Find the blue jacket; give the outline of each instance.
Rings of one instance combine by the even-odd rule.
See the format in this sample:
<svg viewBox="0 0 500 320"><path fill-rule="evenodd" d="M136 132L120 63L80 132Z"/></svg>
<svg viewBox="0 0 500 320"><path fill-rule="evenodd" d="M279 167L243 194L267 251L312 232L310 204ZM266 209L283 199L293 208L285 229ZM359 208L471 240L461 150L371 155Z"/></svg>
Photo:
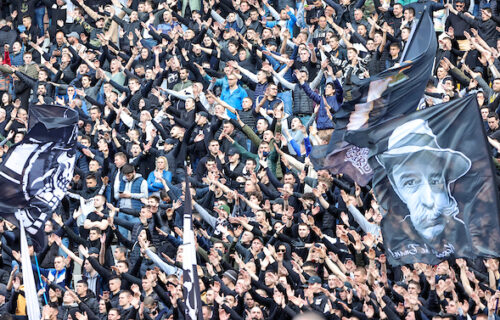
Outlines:
<svg viewBox="0 0 500 320"><path fill-rule="evenodd" d="M132 183L131 189L131 193L141 193L141 185L144 180L140 175L136 175L136 177L132 182L124 181L127 179L123 178L120 182L119 192L123 192L127 183ZM138 199L131 198L130 200L132 205L132 209L137 210L141 210L142 206L142 202Z"/></svg>
<svg viewBox="0 0 500 320"><path fill-rule="evenodd" d="M164 187L162 183L156 180L154 173L154 171L152 171L148 176L147 180L148 186L148 191L151 193L159 191L164 189ZM163 171L162 176L166 181L171 182L172 177L172 173L170 171L164 170Z"/></svg>
<svg viewBox="0 0 500 320"><path fill-rule="evenodd" d="M327 114L326 108L323 97L315 92L310 88L308 83L303 83L302 87L306 93L316 104L320 104L320 106L317 117L317 130L334 129L333 123L330 119ZM326 97L326 100L331 109L330 112L333 114L339 110L342 104L343 100L343 91L342 87L336 78L333 82L335 89L335 95Z"/></svg>

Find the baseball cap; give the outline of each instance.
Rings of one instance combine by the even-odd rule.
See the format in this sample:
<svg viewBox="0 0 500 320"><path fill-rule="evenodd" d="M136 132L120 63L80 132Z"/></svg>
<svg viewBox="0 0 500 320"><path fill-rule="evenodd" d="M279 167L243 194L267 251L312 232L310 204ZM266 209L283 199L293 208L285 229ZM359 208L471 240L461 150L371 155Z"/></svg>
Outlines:
<svg viewBox="0 0 500 320"><path fill-rule="evenodd" d="M234 154L238 153L236 149L234 148L230 148L227 153L228 156L234 155Z"/></svg>
<svg viewBox="0 0 500 320"><path fill-rule="evenodd" d="M256 236L255 235L254 240L258 240L259 241L264 245L265 243L262 237L260 236Z"/></svg>
<svg viewBox="0 0 500 320"><path fill-rule="evenodd" d="M70 37L74 37L78 39L80 39L80 37L78 33L76 32L72 32L67 35L68 39Z"/></svg>
<svg viewBox="0 0 500 320"><path fill-rule="evenodd" d="M284 204L284 200L281 198L276 198L278 199L271 200L270 203L273 204L279 204L283 205Z"/></svg>
<svg viewBox="0 0 500 320"><path fill-rule="evenodd" d="M317 283L321 284L322 282L320 277L318 276L311 276L308 280L308 284L313 284Z"/></svg>
<svg viewBox="0 0 500 320"><path fill-rule="evenodd" d="M222 206L221 204L218 208L225 211L229 214L230 212L230 207L228 205L224 204Z"/></svg>
<svg viewBox="0 0 500 320"><path fill-rule="evenodd" d="M207 118L208 118L208 113L204 111L200 111L202 112L199 112L199 115L204 117Z"/></svg>
<svg viewBox="0 0 500 320"><path fill-rule="evenodd" d="M309 73L308 69L304 66L302 67L301 67L299 71L302 72L306 72L308 75Z"/></svg>
<svg viewBox="0 0 500 320"><path fill-rule="evenodd" d="M167 144L173 145L176 144L176 140L172 138L169 138L165 140L164 143Z"/></svg>

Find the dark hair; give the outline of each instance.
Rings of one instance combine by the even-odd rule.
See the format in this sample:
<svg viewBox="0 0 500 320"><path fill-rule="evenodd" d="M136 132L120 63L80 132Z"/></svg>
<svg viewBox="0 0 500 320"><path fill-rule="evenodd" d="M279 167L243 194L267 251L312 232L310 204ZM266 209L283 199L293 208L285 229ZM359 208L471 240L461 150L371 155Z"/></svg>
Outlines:
<svg viewBox="0 0 500 320"><path fill-rule="evenodd" d="M212 162L216 162L216 160L214 156L210 155L211 156L207 156L207 158L206 162L210 162L208 161Z"/></svg>
<svg viewBox="0 0 500 320"><path fill-rule="evenodd" d="M126 163L128 164L125 164L122 168L122 173L125 175L132 173L136 172L135 171L135 169L133 165Z"/></svg>
<svg viewBox="0 0 500 320"><path fill-rule="evenodd" d="M494 112L490 112L488 115L488 118L494 117L497 121L499 118L498 114Z"/></svg>
<svg viewBox="0 0 500 320"><path fill-rule="evenodd" d="M307 267L314 267L316 270L316 266L314 262L310 261L307 261L303 263L302 268Z"/></svg>
<svg viewBox="0 0 500 320"><path fill-rule="evenodd" d="M113 276L109 277L109 281L117 279L121 281L121 278L117 275L111 275Z"/></svg>
<svg viewBox="0 0 500 320"><path fill-rule="evenodd" d="M223 122L223 126L225 124L231 124L234 128L234 124L229 120L224 120Z"/></svg>
<svg viewBox="0 0 500 320"><path fill-rule="evenodd" d="M87 288L88 286L88 284L86 280L80 280L76 282L79 284L84 284Z"/></svg>
<svg viewBox="0 0 500 320"><path fill-rule="evenodd" d="M262 202L263 198L263 196L261 192L256 191L248 193L248 197L254 196L258 199L259 203Z"/></svg>
<svg viewBox="0 0 500 320"><path fill-rule="evenodd" d="M95 173L90 173L86 175L86 179L88 180L89 179L93 179L97 181L97 178Z"/></svg>
<svg viewBox="0 0 500 320"><path fill-rule="evenodd" d="M395 42L393 42L390 44L390 48L396 48L400 49L400 47L399 43Z"/></svg>
<svg viewBox="0 0 500 320"><path fill-rule="evenodd" d="M149 199L153 199L157 202L159 203L160 202L160 198L159 197L155 195L152 195L147 198Z"/></svg>
<svg viewBox="0 0 500 320"><path fill-rule="evenodd" d="M116 262L118 263L116 264L120 263L124 263L127 267L128 268L130 266L127 260L120 260Z"/></svg>
<svg viewBox="0 0 500 320"><path fill-rule="evenodd" d="M405 10L406 12L407 10L412 13L413 16L415 16L415 9L411 7L406 7Z"/></svg>
<svg viewBox="0 0 500 320"><path fill-rule="evenodd" d="M120 251L126 256L128 251L126 247L122 246L119 246L115 249L118 249ZM123 261L125 260L120 260Z"/></svg>
<svg viewBox="0 0 500 320"><path fill-rule="evenodd" d="M90 109L90 111L95 110L96 110L100 113L101 113L101 109L100 111L99 107L93 105Z"/></svg>
<svg viewBox="0 0 500 320"><path fill-rule="evenodd" d="M237 40L231 39L233 40L230 40L228 44L233 44L238 50L239 46L239 42Z"/></svg>
<svg viewBox="0 0 500 320"><path fill-rule="evenodd" d="M315 198L315 197L313 193L309 192L305 193L304 193L302 197L305 200L313 200L314 202Z"/></svg>
<svg viewBox="0 0 500 320"><path fill-rule="evenodd" d="M92 227L90 230L90 231L94 230L95 231L100 235L102 232L100 228L96 227Z"/></svg>
<svg viewBox="0 0 500 320"><path fill-rule="evenodd" d="M121 290L120 294L125 293L131 296L132 294L132 292L130 290L126 289L122 290Z"/></svg>
<svg viewBox="0 0 500 320"><path fill-rule="evenodd" d="M249 158L247 159L246 160L246 161L250 161L254 163L254 165L257 165L257 161L253 158Z"/></svg>

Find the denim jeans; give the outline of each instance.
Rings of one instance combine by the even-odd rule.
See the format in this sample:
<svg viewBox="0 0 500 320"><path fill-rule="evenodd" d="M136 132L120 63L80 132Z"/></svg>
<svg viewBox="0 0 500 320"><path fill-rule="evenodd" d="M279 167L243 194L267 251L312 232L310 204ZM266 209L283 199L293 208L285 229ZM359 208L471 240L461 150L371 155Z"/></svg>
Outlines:
<svg viewBox="0 0 500 320"><path fill-rule="evenodd" d="M127 214L120 212L119 215L119 217L131 223L140 223L140 219L137 217ZM120 233L128 239L130 239L131 235L129 230L123 227L119 226L118 225L118 229Z"/></svg>
<svg viewBox="0 0 500 320"><path fill-rule="evenodd" d="M67 237L63 237L65 238L62 238L62 244L66 247L70 246L69 245L69 239ZM58 252L59 255L65 257L66 259L67 255L62 249L59 249Z"/></svg>
<svg viewBox="0 0 500 320"><path fill-rule="evenodd" d="M39 29L39 35L41 38L44 34L44 22L45 10L45 6L40 6L42 7L37 7L35 10L35 22Z"/></svg>

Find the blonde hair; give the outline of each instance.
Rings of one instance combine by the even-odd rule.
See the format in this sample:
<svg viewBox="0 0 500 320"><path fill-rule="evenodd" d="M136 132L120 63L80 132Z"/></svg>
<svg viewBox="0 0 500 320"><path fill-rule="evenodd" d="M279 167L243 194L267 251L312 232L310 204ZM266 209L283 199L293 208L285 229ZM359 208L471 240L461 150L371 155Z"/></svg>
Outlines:
<svg viewBox="0 0 500 320"><path fill-rule="evenodd" d="M161 159L164 161L165 165L164 171L165 170L167 170L167 172L169 168L168 166L168 162L166 158L167 157L162 156L158 156L160 157L157 157L155 162L156 162Z"/></svg>

